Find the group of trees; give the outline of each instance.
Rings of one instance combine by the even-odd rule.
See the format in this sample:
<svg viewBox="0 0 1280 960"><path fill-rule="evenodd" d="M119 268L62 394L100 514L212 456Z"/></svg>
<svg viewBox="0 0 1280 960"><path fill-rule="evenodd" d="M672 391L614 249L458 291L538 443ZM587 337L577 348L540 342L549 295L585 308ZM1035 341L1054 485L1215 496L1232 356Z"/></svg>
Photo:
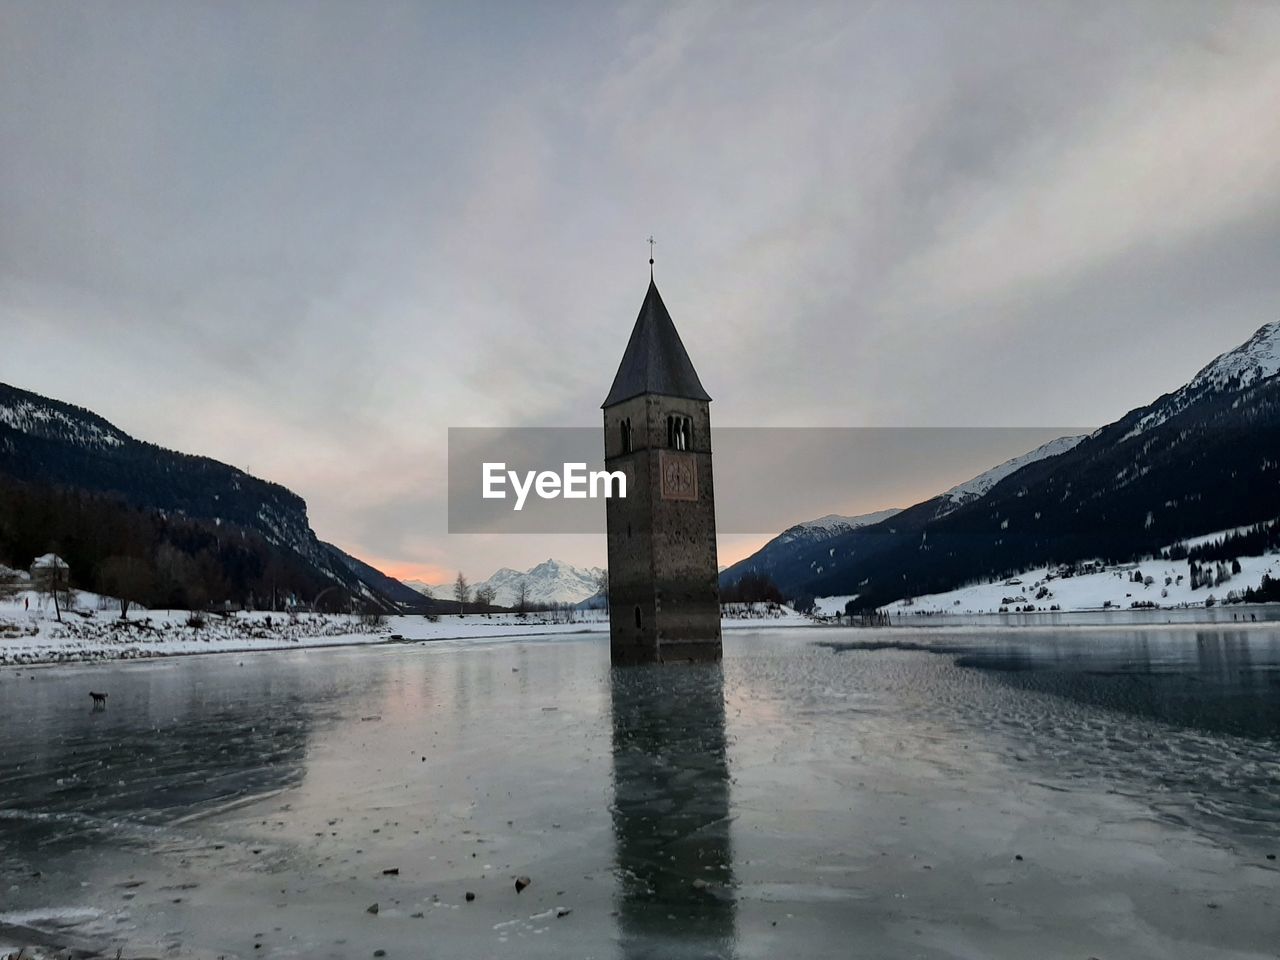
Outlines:
<svg viewBox="0 0 1280 960"><path fill-rule="evenodd" d="M731 583L722 586L720 593L721 603L742 603L763 602L784 603L783 593L768 575L755 572L747 572Z"/></svg>
<svg viewBox="0 0 1280 960"><path fill-rule="evenodd" d="M1241 595L1243 602L1248 603L1280 602L1280 579L1273 578L1268 574L1264 574L1258 588L1247 588Z"/></svg>
<svg viewBox="0 0 1280 960"><path fill-rule="evenodd" d="M1203 587L1212 587L1219 586L1228 581L1233 574L1239 574L1242 569L1238 559L1232 559L1230 565L1224 560L1202 564L1195 560L1189 560L1189 581L1192 591Z"/></svg>
<svg viewBox="0 0 1280 960"><path fill-rule="evenodd" d="M1179 544L1166 550L1163 555L1172 560L1184 559L1202 561L1230 560L1240 556L1259 556L1280 548L1280 519L1258 524L1227 534L1221 538L1189 548L1184 544Z"/></svg>

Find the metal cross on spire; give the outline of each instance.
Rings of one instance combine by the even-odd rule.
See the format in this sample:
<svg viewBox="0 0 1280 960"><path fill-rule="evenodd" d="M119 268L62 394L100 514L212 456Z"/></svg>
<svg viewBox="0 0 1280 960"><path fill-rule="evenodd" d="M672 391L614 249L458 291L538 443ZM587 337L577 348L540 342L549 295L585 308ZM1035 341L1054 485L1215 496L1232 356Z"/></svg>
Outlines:
<svg viewBox="0 0 1280 960"><path fill-rule="evenodd" d="M651 282L653 278L654 248L656 241L652 235L650 235L647 241L650 247L650 255L649 262L651 269Z"/></svg>

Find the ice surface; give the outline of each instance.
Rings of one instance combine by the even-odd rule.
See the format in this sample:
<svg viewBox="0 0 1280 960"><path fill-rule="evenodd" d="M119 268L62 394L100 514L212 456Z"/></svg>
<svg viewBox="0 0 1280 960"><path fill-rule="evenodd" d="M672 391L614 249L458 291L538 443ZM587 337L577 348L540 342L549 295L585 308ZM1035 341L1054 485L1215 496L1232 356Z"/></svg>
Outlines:
<svg viewBox="0 0 1280 960"><path fill-rule="evenodd" d="M724 665L610 669L604 636L316 650L0 671L0 738L0 915L85 919L82 935L108 945L154 944L175 957L197 950L234 957L457 957L580 958L789 957L1265 957L1274 952L1280 871L1267 854L1280 853L1280 631L1208 626L1196 629L1032 630L743 630L727 636ZM109 691L108 710L92 713L84 690Z"/></svg>

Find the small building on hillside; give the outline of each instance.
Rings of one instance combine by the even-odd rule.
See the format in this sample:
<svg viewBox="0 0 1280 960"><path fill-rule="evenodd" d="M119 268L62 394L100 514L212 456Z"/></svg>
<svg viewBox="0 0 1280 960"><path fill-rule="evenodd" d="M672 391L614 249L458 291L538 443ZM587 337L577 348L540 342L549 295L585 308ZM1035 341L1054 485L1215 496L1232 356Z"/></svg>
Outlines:
<svg viewBox="0 0 1280 960"><path fill-rule="evenodd" d="M69 566L65 560L53 553L46 553L33 561L29 569L30 575L33 582L37 582L55 577L61 582L65 583L69 578Z"/></svg>

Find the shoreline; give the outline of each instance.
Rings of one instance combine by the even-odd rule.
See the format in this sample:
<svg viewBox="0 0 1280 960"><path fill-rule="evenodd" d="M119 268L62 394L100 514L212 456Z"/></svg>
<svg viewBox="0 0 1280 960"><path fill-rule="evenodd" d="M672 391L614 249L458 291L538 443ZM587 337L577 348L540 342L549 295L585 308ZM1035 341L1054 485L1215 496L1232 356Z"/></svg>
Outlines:
<svg viewBox="0 0 1280 960"><path fill-rule="evenodd" d="M197 657L364 647L421 644L462 640L496 640L519 637L598 632L592 625L538 623L504 631L500 623L480 632L450 632L438 635L405 636L389 626L365 633L355 630L346 633L316 634L289 639L275 638L253 642L246 637L211 639L192 633L151 642L113 641L60 646L55 644L6 650L6 640L25 640L29 638L0 638L0 670L105 663L117 664L185 657Z"/></svg>
<svg viewBox="0 0 1280 960"><path fill-rule="evenodd" d="M0 670L84 664L136 662L179 657L418 644L457 641L483 641L609 633L608 620L570 621L522 620L502 615L445 616L433 621L417 615L390 616L385 624L373 628L323 615L290 623L278 614L259 612L212 623L198 630L184 625L187 613L169 611L147 624L145 635L122 632L117 618L53 621L43 617L0 619L0 629L7 624L15 630L33 631L0 636ZM786 628L815 626L812 620L791 613L781 616L736 618L723 622L726 630L763 627ZM148 616L130 622L141 626ZM273 618L273 627L265 627L268 618Z"/></svg>
<svg viewBox="0 0 1280 960"><path fill-rule="evenodd" d="M172 638L174 646L160 640L153 643L90 643L83 646L48 646L6 651L6 639L0 639L0 671L143 662L182 657L198 657L412 645L465 641L498 641L608 633L607 621L568 623L439 623L408 615L370 633L317 634L291 639L272 640L257 644L229 638L221 645L194 634ZM819 621L797 616L774 618L738 618L723 621L722 630L836 630L855 633L905 632L927 630L958 634L981 632L1028 632L1059 629L1084 634L1153 628L1182 631L1210 628L1255 631L1280 630L1280 604L1258 604L1248 609L1263 609L1271 616L1261 620L1173 619L1159 616L1169 611L1062 611L1037 613L899 616L890 624L868 627ZM1062 622L1066 618L1117 615L1114 622ZM413 630L419 620L433 629L423 632ZM192 648L195 643L211 645L209 649Z"/></svg>
<svg viewBox="0 0 1280 960"><path fill-rule="evenodd" d="M1201 626L1230 627L1265 626L1280 627L1280 603L1269 602L1218 607L1175 607L1132 609L1087 608L1055 611L946 613L904 613L896 611L890 613L892 627L911 627L944 628L960 625L996 625L1016 628L1038 626L1067 627L1073 629L1090 626L1115 627L1156 625L1163 626ZM1265 615L1257 620L1223 618L1211 611L1261 613Z"/></svg>
<svg viewBox="0 0 1280 960"><path fill-rule="evenodd" d="M483 634L463 636L424 638L398 638L387 637L371 640L350 640L327 643L310 643L300 642L286 646L278 645L251 647L228 647L212 650L147 651L144 655L115 657L105 656L79 659L45 660L16 663L0 663L0 671L8 669L42 669L103 663L118 664L139 663L182 658L211 657L238 654L258 654L288 652L321 652L327 650L397 646L424 645L462 640L497 640L562 635L573 636L604 631L587 628L573 631L558 631L551 633L543 631L515 634Z"/></svg>

